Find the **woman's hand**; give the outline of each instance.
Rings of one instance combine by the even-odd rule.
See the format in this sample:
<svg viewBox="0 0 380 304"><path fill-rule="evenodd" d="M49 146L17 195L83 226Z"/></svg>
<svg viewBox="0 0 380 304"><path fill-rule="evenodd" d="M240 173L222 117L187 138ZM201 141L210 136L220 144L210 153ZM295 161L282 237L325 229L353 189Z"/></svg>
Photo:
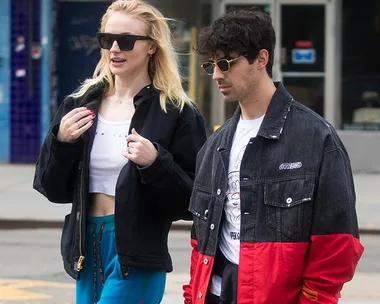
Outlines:
<svg viewBox="0 0 380 304"><path fill-rule="evenodd" d="M85 107L80 107L74 109L66 114L66 115L62 117L57 135L57 139L62 142L70 143L75 141L86 131L92 126L95 115L93 111Z"/></svg>
<svg viewBox="0 0 380 304"><path fill-rule="evenodd" d="M155 160L157 156L158 152L154 146L151 141L139 135L133 127L132 134L128 135L126 139L127 139L127 150L122 151L122 155L139 166L146 167L150 166Z"/></svg>

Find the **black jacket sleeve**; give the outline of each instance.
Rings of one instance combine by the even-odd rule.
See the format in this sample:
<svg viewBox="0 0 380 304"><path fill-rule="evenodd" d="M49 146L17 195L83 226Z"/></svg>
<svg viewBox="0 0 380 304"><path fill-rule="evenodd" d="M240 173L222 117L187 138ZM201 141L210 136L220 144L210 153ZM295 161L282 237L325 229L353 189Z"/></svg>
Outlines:
<svg viewBox="0 0 380 304"><path fill-rule="evenodd" d="M199 114L187 120L177 129L173 136L171 145L168 150L156 143L154 143L158 151L158 155L153 164L146 168L140 168L140 173L143 182L152 185L161 199L157 199L156 203L160 204L160 209L170 216L170 220L186 219L191 220L191 215L188 209L195 173L196 156L206 140L206 131L203 117ZM166 199L161 198L166 197Z"/></svg>
<svg viewBox="0 0 380 304"><path fill-rule="evenodd" d="M57 138L58 131L60 122L63 116L74 109L74 100L68 96L62 103L53 119L49 130L42 145L38 159L36 164L33 188L42 194L51 201L57 203L70 203L72 199L76 174L78 165L83 147L83 143L80 138L74 143L68 143L60 142Z"/></svg>

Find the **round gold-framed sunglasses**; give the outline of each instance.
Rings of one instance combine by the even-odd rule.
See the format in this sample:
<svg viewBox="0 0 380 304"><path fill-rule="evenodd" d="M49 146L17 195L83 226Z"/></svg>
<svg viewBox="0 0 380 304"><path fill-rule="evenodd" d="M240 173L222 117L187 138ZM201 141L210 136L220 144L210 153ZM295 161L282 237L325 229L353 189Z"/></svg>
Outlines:
<svg viewBox="0 0 380 304"><path fill-rule="evenodd" d="M209 75L213 75L216 65L220 70L221 72L225 73L229 71L231 67L231 63L232 63L243 57L247 56L246 55L242 55L242 56L237 57L229 60L224 58L222 59L217 60L216 62L208 61L201 64L201 66L205 72Z"/></svg>

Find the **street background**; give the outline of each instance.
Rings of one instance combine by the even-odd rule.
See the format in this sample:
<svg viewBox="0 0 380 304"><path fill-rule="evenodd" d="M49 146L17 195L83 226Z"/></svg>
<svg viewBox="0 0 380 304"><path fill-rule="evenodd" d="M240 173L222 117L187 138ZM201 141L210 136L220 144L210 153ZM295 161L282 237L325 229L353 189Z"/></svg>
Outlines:
<svg viewBox="0 0 380 304"><path fill-rule="evenodd" d="M162 11L165 16L177 20L170 23L175 48L178 52L183 86L204 116L207 128L210 132L231 117L236 105L221 103L221 96L212 78L201 71L200 64L202 58L193 52L200 29L232 7L257 6L271 16L277 37L273 65L273 80L283 82L293 97L322 116L335 127L351 159L357 195L357 210L361 235L365 250L353 280L344 287L342 304L380 303L380 99L380 0L243 0L146 0ZM102 16L112 0L0 0L0 250L0 304L19 303L74 303L74 282L64 273L59 249L60 229L64 215L70 211L70 206L53 204L32 189L34 164L39 154L41 143L47 132L52 118L63 99L93 74L100 52L95 34ZM190 222L178 222L173 225L169 243L174 263L174 272L168 275L167 288L164 303L183 303L181 286L188 281L190 247L189 242Z"/></svg>
<svg viewBox="0 0 380 304"><path fill-rule="evenodd" d="M0 213L0 304L22 303L39 304L45 304L75 303L75 283L64 273L59 250L60 235L63 216L70 211L70 205L60 205L50 203L41 195L31 188L35 166L29 165L16 165L2 164L0 168L0 203L2 207ZM369 304L380 303L380 186L380 174L354 174L357 197L357 209L361 234L361 240L365 247L365 252L358 266L354 279L343 288L341 304ZM190 248L189 222L183 222L174 223L170 236L169 246L174 265L173 273L168 274L166 291L163 304L176 304L183 303L182 296L182 285L188 282L189 278Z"/></svg>

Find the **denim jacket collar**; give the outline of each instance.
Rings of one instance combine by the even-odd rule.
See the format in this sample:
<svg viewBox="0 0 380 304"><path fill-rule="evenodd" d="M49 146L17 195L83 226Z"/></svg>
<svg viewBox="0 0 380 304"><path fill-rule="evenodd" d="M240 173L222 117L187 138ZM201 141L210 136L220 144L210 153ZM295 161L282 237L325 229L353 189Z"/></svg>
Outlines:
<svg viewBox="0 0 380 304"><path fill-rule="evenodd" d="M257 135L268 139L279 139L281 135L287 116L293 101L293 98L290 94L285 88L282 83L276 81L275 85L277 89L276 90L272 98L268 108L261 126ZM225 136L223 136L219 150L229 149L232 145L233 136L236 130L241 114L241 109L239 105L226 128Z"/></svg>
<svg viewBox="0 0 380 304"><path fill-rule="evenodd" d="M285 122L289 111L293 102L293 98L290 94L285 88L282 83L278 82L274 84L277 88L272 98L266 113L262 124L259 130L258 135L269 139L279 139L282 133Z"/></svg>

